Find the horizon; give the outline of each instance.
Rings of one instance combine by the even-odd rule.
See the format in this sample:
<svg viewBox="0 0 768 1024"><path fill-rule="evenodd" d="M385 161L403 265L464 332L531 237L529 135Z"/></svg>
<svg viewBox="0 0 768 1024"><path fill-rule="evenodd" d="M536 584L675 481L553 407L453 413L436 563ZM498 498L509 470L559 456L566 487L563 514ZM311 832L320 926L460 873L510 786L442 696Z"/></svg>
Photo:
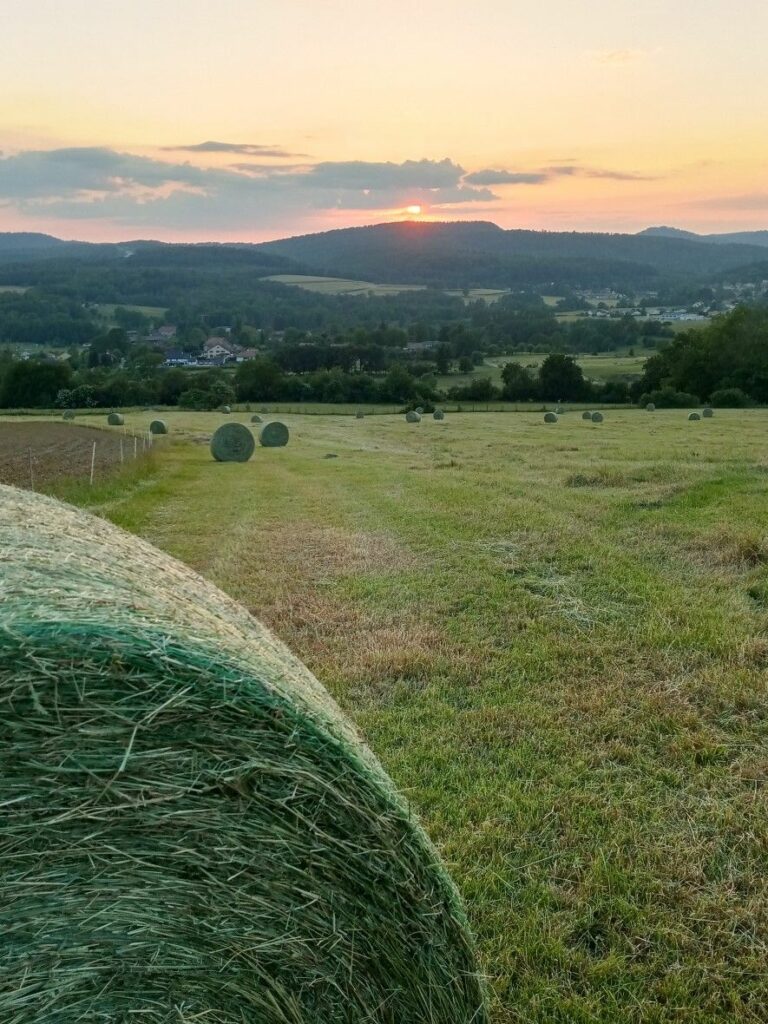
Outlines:
<svg viewBox="0 0 768 1024"><path fill-rule="evenodd" d="M376 222L490 220L505 229L629 233L665 223L701 234L768 229L767 150L762 103L768 84L761 40L768 34L768 9L756 0L745 0L737 20L723 0L681 0L672 11L660 0L651 0L640 20L630 0L595 0L587 16L565 0L546 0L534 10L515 11L503 0L479 0L469 16L458 0L427 0L416 10L401 0L382 8L371 0L330 0L323 5L265 0L256 12L246 0L222 0L213 22L208 0L135 0L129 9L82 0L54 6L49 0L6 0L6 56L0 69L0 231L36 231L94 242L149 235L160 241L259 242Z"/></svg>

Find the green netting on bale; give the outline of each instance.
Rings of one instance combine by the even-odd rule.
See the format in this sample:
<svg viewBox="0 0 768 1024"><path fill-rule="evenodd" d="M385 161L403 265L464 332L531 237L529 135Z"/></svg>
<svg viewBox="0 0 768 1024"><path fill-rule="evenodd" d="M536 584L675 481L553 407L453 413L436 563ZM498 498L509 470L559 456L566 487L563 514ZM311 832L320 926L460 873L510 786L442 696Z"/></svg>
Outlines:
<svg viewBox="0 0 768 1024"><path fill-rule="evenodd" d="M410 423L417 423L421 422L421 414L414 410L411 410L406 413L406 421Z"/></svg>
<svg viewBox="0 0 768 1024"><path fill-rule="evenodd" d="M592 417L592 412L588 410L585 410L582 414L582 420L588 421L587 420L591 421Z"/></svg>
<svg viewBox="0 0 768 1024"><path fill-rule="evenodd" d="M691 421L698 421L702 418L701 417L698 412L691 412L688 416L688 420Z"/></svg>
<svg viewBox="0 0 768 1024"><path fill-rule="evenodd" d="M221 425L213 434L210 444L210 451L216 461L225 462L231 461L238 462L247 462L252 456L255 449L255 442L251 431L243 424L234 422Z"/></svg>
<svg viewBox="0 0 768 1024"><path fill-rule="evenodd" d="M704 407L702 411L702 418L711 418L714 416L714 412L713 408L709 407Z"/></svg>
<svg viewBox="0 0 768 1024"><path fill-rule="evenodd" d="M453 886L425 836L383 770L317 680L260 623L182 564L97 518L32 493L0 486L0 857L0 933L4 936L0 1020L14 1024L78 1024L82 1021L208 1022L220 1024L485 1024L487 1017L466 923Z"/></svg>
<svg viewBox="0 0 768 1024"><path fill-rule="evenodd" d="M442 409L436 409L433 413L433 419L438 420L445 420L445 414Z"/></svg>
<svg viewBox="0 0 768 1024"><path fill-rule="evenodd" d="M124 417L120 413L113 412L108 415L108 425L124 425Z"/></svg>
<svg viewBox="0 0 768 1024"><path fill-rule="evenodd" d="M544 417L544 423L558 423L558 416L553 412L547 412Z"/></svg>
<svg viewBox="0 0 768 1024"><path fill-rule="evenodd" d="M591 418L592 423L602 423L604 419L603 415L598 411L592 413Z"/></svg>
<svg viewBox="0 0 768 1024"><path fill-rule="evenodd" d="M150 422L149 430L152 434L159 435L167 434L168 430L166 422L158 419Z"/></svg>
<svg viewBox="0 0 768 1024"><path fill-rule="evenodd" d="M261 423L263 422L261 416L257 414L255 414L251 416L251 420L249 420L253 423Z"/></svg>
<svg viewBox="0 0 768 1024"><path fill-rule="evenodd" d="M281 447L287 445L289 438L289 431L286 425L278 421L273 421L263 425L259 433L259 441L262 446L267 447Z"/></svg>

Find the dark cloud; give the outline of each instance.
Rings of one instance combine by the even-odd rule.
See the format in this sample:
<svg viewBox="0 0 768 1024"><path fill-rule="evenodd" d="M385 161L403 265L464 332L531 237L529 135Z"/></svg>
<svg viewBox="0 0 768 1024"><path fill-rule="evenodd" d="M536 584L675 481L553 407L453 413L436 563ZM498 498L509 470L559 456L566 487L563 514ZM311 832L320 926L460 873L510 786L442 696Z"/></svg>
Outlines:
<svg viewBox="0 0 768 1024"><path fill-rule="evenodd" d="M107 219L124 224L196 229L263 228L314 210L396 209L410 205L440 206L491 201L497 198L489 189L476 187L463 181L464 169L451 161L409 160L399 164L351 161L277 167L266 164L241 163L227 168L207 168L124 153L106 148L73 148L44 151L28 151L0 158L0 200L31 216Z"/></svg>
<svg viewBox="0 0 768 1024"><path fill-rule="evenodd" d="M294 153L272 145L268 145L245 143L230 143L210 140L201 143L193 144L185 144L162 147L163 151L180 151L198 153L223 153L264 158L270 157L277 158L287 157L291 158L307 156L306 154Z"/></svg>
<svg viewBox="0 0 768 1024"><path fill-rule="evenodd" d="M479 185L540 184L548 180L549 174L542 172L515 172L504 170L485 169L465 175L464 179L466 183Z"/></svg>

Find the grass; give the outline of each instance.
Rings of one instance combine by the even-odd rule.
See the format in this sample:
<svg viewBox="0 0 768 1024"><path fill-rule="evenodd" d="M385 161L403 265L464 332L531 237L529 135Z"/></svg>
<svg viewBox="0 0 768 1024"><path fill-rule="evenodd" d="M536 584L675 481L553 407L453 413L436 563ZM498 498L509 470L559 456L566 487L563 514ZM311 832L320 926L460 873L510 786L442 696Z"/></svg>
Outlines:
<svg viewBox="0 0 768 1024"><path fill-rule="evenodd" d="M215 464L204 443L216 418L209 414L168 414L171 436L153 451L158 469L120 489L113 484L83 495L89 506L185 560L267 621L314 670L348 711L423 819L462 889L493 992L494 1024L764 1021L768 1002L766 882L768 749L768 508L765 501L767 411L717 412L714 420L688 423L686 411L610 410L599 427L566 413L554 427L534 413L454 415L408 427L400 417L285 417L292 439L286 449L259 449L247 465Z"/></svg>
<svg viewBox="0 0 768 1024"><path fill-rule="evenodd" d="M110 322L114 322L114 313L116 308L122 308L126 310L140 313L146 317L155 319L160 317L164 317L167 311L166 307L149 306L130 304L121 304L98 304L97 308L102 316Z"/></svg>
<svg viewBox="0 0 768 1024"><path fill-rule="evenodd" d="M605 381L615 377L636 376L642 375L643 366L648 357L653 354L653 350L635 349L636 355L629 355L629 349L595 355L576 355L576 361L582 368L587 379ZM438 378L438 386L442 389L463 385L481 377L489 377L498 387L502 384L501 375L504 365L510 361L515 361L526 367L534 369L538 368L548 354L539 352L523 353L489 357L483 365L474 368L470 373L442 376Z"/></svg>
<svg viewBox="0 0 768 1024"><path fill-rule="evenodd" d="M415 291L424 290L424 286L414 285L378 284L364 281L316 276L296 275L273 275L264 279L288 285L294 285L310 291L331 295L350 294L356 294L389 295L407 291Z"/></svg>

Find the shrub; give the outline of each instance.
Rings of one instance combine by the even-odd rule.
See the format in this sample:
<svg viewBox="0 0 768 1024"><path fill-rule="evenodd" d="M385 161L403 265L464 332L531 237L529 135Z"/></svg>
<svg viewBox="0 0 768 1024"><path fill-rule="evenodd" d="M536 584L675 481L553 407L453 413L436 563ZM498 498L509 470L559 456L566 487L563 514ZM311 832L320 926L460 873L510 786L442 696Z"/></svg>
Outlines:
<svg viewBox="0 0 768 1024"><path fill-rule="evenodd" d="M700 402L697 396L681 391L677 391L670 387L665 387L643 395L640 400L640 403L645 405L652 404L657 408L688 408L698 406Z"/></svg>
<svg viewBox="0 0 768 1024"><path fill-rule="evenodd" d="M741 389L734 387L732 388L726 388L714 391L710 396L710 406L714 408L745 408L752 404L748 395L744 393Z"/></svg>

